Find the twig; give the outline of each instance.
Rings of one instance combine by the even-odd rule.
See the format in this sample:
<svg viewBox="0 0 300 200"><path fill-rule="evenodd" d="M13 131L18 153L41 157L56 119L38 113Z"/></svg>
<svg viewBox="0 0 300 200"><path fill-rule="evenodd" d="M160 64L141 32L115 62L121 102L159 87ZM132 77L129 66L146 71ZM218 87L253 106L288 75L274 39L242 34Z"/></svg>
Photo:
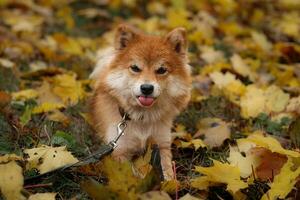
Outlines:
<svg viewBox="0 0 300 200"><path fill-rule="evenodd" d="M172 165L174 174L174 178L176 182L176 190L175 199L178 200L178 189L177 178L176 169L176 165L174 161L172 161Z"/></svg>
<svg viewBox="0 0 300 200"><path fill-rule="evenodd" d="M49 187L53 185L52 183L47 183L45 184L40 184L32 185L28 185L24 186L24 189L29 189L43 187Z"/></svg>

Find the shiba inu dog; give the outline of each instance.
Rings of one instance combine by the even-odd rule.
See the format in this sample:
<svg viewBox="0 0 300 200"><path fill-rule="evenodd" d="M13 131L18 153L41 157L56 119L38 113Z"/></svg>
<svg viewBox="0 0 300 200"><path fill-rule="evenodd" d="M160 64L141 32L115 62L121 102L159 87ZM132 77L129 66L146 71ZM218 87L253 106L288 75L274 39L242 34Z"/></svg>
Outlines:
<svg viewBox="0 0 300 200"><path fill-rule="evenodd" d="M119 110L124 110L130 117L125 133L118 142L118 146L113 152L113 157L120 161L130 159L137 153L144 149L149 140L157 144L160 150L163 173L165 179L173 179L173 174L171 160L172 160L171 147L171 131L172 121L177 114L186 106L190 98L191 79L187 56L187 48L186 33L184 28L177 28L163 36L146 35L136 28L122 24L117 27L115 38L114 47L105 50L100 56L95 69L91 77L96 80L95 91L93 99L92 112L95 125L99 135L106 142L111 141L116 135L116 127L123 117Z"/></svg>

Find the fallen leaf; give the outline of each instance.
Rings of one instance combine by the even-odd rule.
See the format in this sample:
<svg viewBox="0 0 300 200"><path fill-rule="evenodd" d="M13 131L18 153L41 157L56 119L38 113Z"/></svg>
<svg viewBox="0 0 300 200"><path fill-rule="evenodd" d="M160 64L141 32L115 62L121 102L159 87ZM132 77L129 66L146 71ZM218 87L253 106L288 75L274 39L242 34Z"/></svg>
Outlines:
<svg viewBox="0 0 300 200"><path fill-rule="evenodd" d="M191 186L200 190L206 190L211 186L215 186L219 184L218 182L211 181L211 178L207 176L200 176L202 177L195 178L191 180Z"/></svg>
<svg viewBox="0 0 300 200"><path fill-rule="evenodd" d="M284 93L281 89L276 86L271 86L269 87L265 90L261 89L254 85L249 85L247 87L245 95L241 97L240 105L242 110L242 113L245 118L253 117L257 117L260 113L267 113L267 114L275 112L277 113L283 111L286 107L289 101L289 94Z"/></svg>
<svg viewBox="0 0 300 200"><path fill-rule="evenodd" d="M227 184L227 190L231 192L233 194L243 188L246 188L248 185L240 179L240 172L239 168L231 165L230 164L222 163L216 160L213 160L213 166L209 167L207 167L195 166L195 171L199 172L204 175L200 177L192 179L191 181L191 185L196 188L203 190L203 189L207 189L208 186L213 185L220 183L224 183Z"/></svg>
<svg viewBox="0 0 300 200"><path fill-rule="evenodd" d="M26 165L27 170L30 169L35 168L39 170L40 174L43 174L69 164L73 164L79 161L75 158L71 153L66 150L66 147L62 146L63 147L52 147L44 145L42 146L37 148L29 149L24 150L24 154L28 154L28 158L26 159L28 162L27 167Z"/></svg>
<svg viewBox="0 0 300 200"><path fill-rule="evenodd" d="M269 86L265 92L266 100L266 106L267 112L280 112L284 110L287 105L289 101L289 94L285 93L279 88L276 86Z"/></svg>
<svg viewBox="0 0 300 200"><path fill-rule="evenodd" d="M11 96L7 93L3 91L0 91L0 108L3 106L7 105L11 100Z"/></svg>
<svg viewBox="0 0 300 200"><path fill-rule="evenodd" d="M169 8L167 11L166 16L167 14L168 25L170 28L181 27L179 26L184 27L188 29L192 27L191 26L189 19L188 21L188 11L183 8Z"/></svg>
<svg viewBox="0 0 300 200"><path fill-rule="evenodd" d="M209 46L205 46L201 47L201 58L207 62L209 64L213 64L217 62L221 62L225 60L224 53L221 51L216 50L213 48Z"/></svg>
<svg viewBox="0 0 300 200"><path fill-rule="evenodd" d="M30 195L29 199L27 200L55 200L56 193L35 193L37 194Z"/></svg>
<svg viewBox="0 0 300 200"><path fill-rule="evenodd" d="M82 86L82 83L76 80L76 75L74 74L61 74L63 75L58 75L53 78L54 83L53 84L53 93L60 97L66 105L73 105L77 104L79 100L83 98L85 94L85 92Z"/></svg>
<svg viewBox="0 0 300 200"><path fill-rule="evenodd" d="M254 144L258 147L263 147L270 150L272 152L274 152L296 158L300 157L300 153L295 151L284 149L278 141L274 138L270 136L263 136L262 132L258 131L256 131L248 136L247 138L243 139L239 139L239 141L248 142L250 142Z"/></svg>
<svg viewBox="0 0 300 200"><path fill-rule="evenodd" d="M254 86L251 85L246 88L246 92L244 96L241 97L240 106L241 106L241 110L243 117L247 118L252 117L257 117L260 113L264 112L265 108L265 104L266 98L263 90Z"/></svg>
<svg viewBox="0 0 300 200"><path fill-rule="evenodd" d="M70 37L67 36L61 33L57 33L53 35L53 39L60 45L61 50L65 52L70 54L79 56L83 54L83 50L79 42L76 38Z"/></svg>
<svg viewBox="0 0 300 200"><path fill-rule="evenodd" d="M138 186L140 178L139 180L136 176L134 176L131 165L128 161L121 163L112 159L112 158L108 157L103 160L103 164L102 169L105 174L109 177L108 185L109 189L118 195L120 199L136 199L137 195L135 189Z"/></svg>
<svg viewBox="0 0 300 200"><path fill-rule="evenodd" d="M287 161L281 169L279 174L274 177L274 181L270 184L271 188L262 198L262 200L267 200L272 199L270 200L281 198L279 199L284 199L293 188L297 181L297 177L299 177L300 173L300 167L298 166L297 165L296 169L293 169L294 166L293 159L289 157Z"/></svg>
<svg viewBox="0 0 300 200"><path fill-rule="evenodd" d="M37 101L39 105L42 105L43 103L56 104L63 104L63 101L56 95L53 92L52 84L50 84L50 81L48 81L44 80L41 85L40 87L36 88L36 90L38 93L38 97Z"/></svg>
<svg viewBox="0 0 300 200"><path fill-rule="evenodd" d="M195 197L191 195L188 193L187 194L180 198L178 199L181 200L203 200L205 199Z"/></svg>
<svg viewBox="0 0 300 200"><path fill-rule="evenodd" d="M187 142L183 141L180 141L180 143L178 147L185 148L193 146L195 149L196 150L200 148L201 147L206 147L206 144L202 141L204 140L198 139L193 139Z"/></svg>
<svg viewBox="0 0 300 200"><path fill-rule="evenodd" d="M139 195L139 199L142 200L159 200L157 199L162 200L171 200L171 198L166 192L162 191L152 191Z"/></svg>
<svg viewBox="0 0 300 200"><path fill-rule="evenodd" d="M280 171L280 170L287 160L287 156L277 153L271 152L270 150L263 148L253 148L252 150L251 148L251 153L258 157L259 161L259 165L253 167L255 170L255 176L261 180L272 180L274 176L276 176Z"/></svg>
<svg viewBox="0 0 300 200"><path fill-rule="evenodd" d="M0 164L4 164L11 161L22 160L22 159L21 157L16 155L17 154L6 154L2 156L0 156Z"/></svg>
<svg viewBox="0 0 300 200"><path fill-rule="evenodd" d="M44 103L43 103L40 105L33 108L32 113L35 114L43 113L52 111L66 107L62 104L58 103L50 103L46 102Z"/></svg>
<svg viewBox="0 0 300 200"><path fill-rule="evenodd" d="M4 23L10 26L14 32L25 31L31 32L36 31L43 22L44 20L41 16L35 15L21 15L20 13L11 11L2 11L1 16L4 20Z"/></svg>
<svg viewBox="0 0 300 200"><path fill-rule="evenodd" d="M152 170L152 167L150 163L152 151L150 146L149 144L146 152L144 156L140 156L138 159L134 160L133 165L134 172L138 177L145 178L148 173Z"/></svg>
<svg viewBox="0 0 300 200"><path fill-rule="evenodd" d="M295 112L299 114L300 114L300 96L296 97L290 99L286 108L287 111L290 112Z"/></svg>
<svg viewBox="0 0 300 200"><path fill-rule="evenodd" d="M238 54L234 54L230 59L230 60L232 64L233 69L239 74L245 77L249 77L252 82L255 78L254 79L254 74L255 73L251 72L250 68Z"/></svg>
<svg viewBox="0 0 300 200"><path fill-rule="evenodd" d="M81 187L89 196L90 197L95 200L103 200L118 199L118 195L108 187L107 187L104 185L99 183L93 179L88 179L88 180L81 182ZM130 198L129 200L131 200Z"/></svg>
<svg viewBox="0 0 300 200"><path fill-rule="evenodd" d="M162 190L170 194L172 194L176 193L177 189L178 191L180 187L180 182L176 181L178 180L173 179L171 180L167 180L162 182L161 185L161 190Z"/></svg>
<svg viewBox="0 0 300 200"><path fill-rule="evenodd" d="M31 63L30 62L30 66L29 64L31 71L32 72L42 70L47 70L47 64L45 62L41 61L35 61Z"/></svg>
<svg viewBox="0 0 300 200"><path fill-rule="evenodd" d="M269 52L272 48L272 43L269 42L266 36L262 33L255 31L251 31L251 34L252 38L257 45L263 50L266 52Z"/></svg>
<svg viewBox="0 0 300 200"><path fill-rule="evenodd" d="M13 62L9 60L4 58L0 58L0 65L7 68L11 68L15 66L15 62L14 64Z"/></svg>
<svg viewBox="0 0 300 200"><path fill-rule="evenodd" d="M25 89L27 90L22 90L17 92L13 92L12 95L13 99L16 100L25 100L32 99L38 97L38 95L39 95L37 91L33 89Z"/></svg>
<svg viewBox="0 0 300 200"><path fill-rule="evenodd" d="M49 120L60 122L65 123L63 124L68 124L70 120L69 119L64 113L56 109L54 110L47 116Z"/></svg>
<svg viewBox="0 0 300 200"><path fill-rule="evenodd" d="M21 190L23 189L23 183L24 181L22 169L15 161L10 161L7 163L0 164L0 190L3 196L8 200L17 200L15 199L21 200L26 198L21 194Z"/></svg>
<svg viewBox="0 0 300 200"><path fill-rule="evenodd" d="M242 178L246 178L250 176L253 172L252 169L255 169L257 165L258 167L259 161L256 155L250 151L243 152L244 154L243 156L241 151L239 151L239 148L231 147L230 148L229 156L227 159L231 165L236 166L239 168L240 172Z"/></svg>
<svg viewBox="0 0 300 200"><path fill-rule="evenodd" d="M245 93L246 89L246 88L242 82L236 78L236 76L229 72L227 72L224 74L220 72L214 72L208 75L210 76L210 77L217 87L219 89L232 101L235 102Z"/></svg>
<svg viewBox="0 0 300 200"><path fill-rule="evenodd" d="M209 145L207 146L214 147L221 146L226 139L230 138L230 133L231 135L230 129L228 123L225 122L220 119L216 118L205 118L201 120L200 121L198 125L199 130L198 131L194 136L194 137L198 137L202 135L204 135L204 141L203 139L204 144ZM199 145L202 146L201 142Z"/></svg>

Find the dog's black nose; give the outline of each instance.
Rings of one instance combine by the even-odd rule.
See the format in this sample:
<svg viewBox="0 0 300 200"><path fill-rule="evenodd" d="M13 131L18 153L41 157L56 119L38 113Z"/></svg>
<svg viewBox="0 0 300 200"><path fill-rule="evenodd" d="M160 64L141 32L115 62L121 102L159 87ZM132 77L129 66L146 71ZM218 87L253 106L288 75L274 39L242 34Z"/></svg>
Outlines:
<svg viewBox="0 0 300 200"><path fill-rule="evenodd" d="M142 94L147 95L149 95L153 93L154 87L153 85L149 84L142 84L140 87Z"/></svg>

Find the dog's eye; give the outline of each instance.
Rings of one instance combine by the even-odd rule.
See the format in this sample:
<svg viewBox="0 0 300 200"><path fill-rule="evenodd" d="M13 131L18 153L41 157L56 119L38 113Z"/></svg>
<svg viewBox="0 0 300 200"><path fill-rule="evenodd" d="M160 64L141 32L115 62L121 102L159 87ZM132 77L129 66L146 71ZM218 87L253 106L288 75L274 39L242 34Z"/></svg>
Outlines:
<svg viewBox="0 0 300 200"><path fill-rule="evenodd" d="M136 73L143 71L136 65L131 65L130 68L133 72L138 72Z"/></svg>
<svg viewBox="0 0 300 200"><path fill-rule="evenodd" d="M158 74L162 75L167 73L167 69L165 67L161 67L157 69L156 72Z"/></svg>

